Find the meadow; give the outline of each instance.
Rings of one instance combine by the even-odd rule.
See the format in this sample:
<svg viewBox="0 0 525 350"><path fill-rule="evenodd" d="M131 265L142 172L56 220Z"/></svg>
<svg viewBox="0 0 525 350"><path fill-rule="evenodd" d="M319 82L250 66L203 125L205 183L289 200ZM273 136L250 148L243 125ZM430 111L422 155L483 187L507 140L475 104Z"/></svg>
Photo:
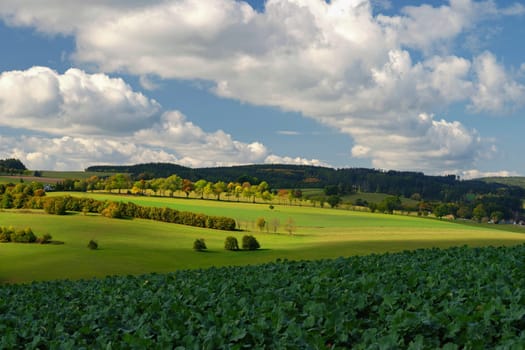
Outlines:
<svg viewBox="0 0 525 350"><path fill-rule="evenodd" d="M232 217L239 222L241 230L232 232L213 230L138 219L111 219L92 214L72 213L65 216L46 215L41 211L20 211L6 210L0 212L0 226L31 227L38 236L49 232L55 240L65 244L0 244L0 282L13 283L59 279L79 279L112 275L139 274L221 266L258 264L279 259L300 260L312 260L408 250L422 248L460 246L517 245L525 242L525 234L497 230L490 227L460 225L452 222L405 216L378 214L323 208L277 205L272 209L266 204L239 203L222 201L173 198L119 196L107 194L75 193L74 196L91 196L99 200L118 200L134 202L144 206L171 207L179 210ZM240 241L244 234L256 235L262 249L255 251L224 251L224 239L232 234ZM191 249L195 238L204 238L208 248L207 252L196 252ZM271 225L261 231L254 224L261 216ZM100 250L88 250L87 243L92 239L98 241ZM293 234L289 234L284 227L290 219L294 224ZM276 233L273 229L272 223L279 222Z"/></svg>

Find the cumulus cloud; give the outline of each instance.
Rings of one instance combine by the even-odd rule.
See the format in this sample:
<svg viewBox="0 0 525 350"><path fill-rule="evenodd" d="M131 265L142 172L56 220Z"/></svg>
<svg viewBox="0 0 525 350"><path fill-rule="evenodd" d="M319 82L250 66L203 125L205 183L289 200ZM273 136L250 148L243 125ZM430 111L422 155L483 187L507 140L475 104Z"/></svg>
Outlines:
<svg viewBox="0 0 525 350"><path fill-rule="evenodd" d="M486 177L503 177L520 176L519 174L513 171L507 171L505 170L493 172L485 172L475 169L472 169L468 170L464 170L457 173L461 174L461 178L466 179L476 179Z"/></svg>
<svg viewBox="0 0 525 350"><path fill-rule="evenodd" d="M475 94L472 97L471 109L477 112L482 111L487 111L493 113L502 113L511 111L523 106L525 103L525 86L514 80L496 60L495 56L488 52L486 52L474 59L474 69L477 77Z"/></svg>
<svg viewBox="0 0 525 350"><path fill-rule="evenodd" d="M104 74L88 74L78 69L69 69L64 74L60 74L46 67L34 67L24 71L11 71L0 73L0 125L16 128L24 128L56 134L66 133L79 135L92 133L101 134L119 134L142 128L147 125L158 115L160 107L156 101L149 99L142 94L134 91L121 78L111 78Z"/></svg>
<svg viewBox="0 0 525 350"><path fill-rule="evenodd" d="M441 6L426 5L405 7L397 16L375 15L372 7L378 1L352 0L313 1L309 0L267 0L263 12L257 12L245 2L232 0L124 1L109 2L99 1L76 3L74 12L69 1L51 0L43 4L36 0L23 1L5 0L0 5L0 14L11 25L32 26L43 32L74 35L77 44L74 56L76 62L94 64L106 72L127 72L143 77L152 75L167 79L204 79L212 82L214 94L255 104L277 106L286 110L297 111L324 124L335 127L352 137L355 143L350 155L369 158L377 167L417 169L435 172L442 170L468 168L484 155L479 150L492 149L490 142L457 121L449 121L431 114L455 103L470 103L472 113L505 111L523 107L524 87L488 52L474 58L460 57L451 53L452 43L462 34L475 30L477 24L495 17L524 14L523 6L518 3L499 8L494 1L453 0ZM215 145L238 155L239 162L259 160L269 152L261 144L236 143L229 135L219 132L207 134L177 114L166 114L152 128L143 128L135 134L161 148L160 140L183 140L190 134L196 141L186 140L193 146ZM42 96L42 109L53 115L56 104ZM181 157L187 162L195 164L203 161L194 155ZM390 2L380 1L386 7Z"/></svg>
<svg viewBox="0 0 525 350"><path fill-rule="evenodd" d="M176 162L178 158L166 151L138 145L133 142L114 139L77 137L64 136L58 137L32 136L23 135L18 137L0 136L0 157L14 157L20 159L29 169L80 170L94 164L107 164L140 163L155 161L160 162Z"/></svg>
<svg viewBox="0 0 525 350"><path fill-rule="evenodd" d="M308 159L300 157L296 157L280 156L271 154L264 159L264 163L271 164L287 164L302 165L319 166L330 167L330 165L324 162L317 159Z"/></svg>
<svg viewBox="0 0 525 350"><path fill-rule="evenodd" d="M134 138L137 142L161 148L170 149L178 155L180 164L196 167L255 163L263 161L268 153L267 148L260 142L245 143L235 140L228 134L221 130L210 133L204 131L198 126L187 120L185 116L177 111L170 111L163 114L161 121L150 128L141 130L135 133Z"/></svg>

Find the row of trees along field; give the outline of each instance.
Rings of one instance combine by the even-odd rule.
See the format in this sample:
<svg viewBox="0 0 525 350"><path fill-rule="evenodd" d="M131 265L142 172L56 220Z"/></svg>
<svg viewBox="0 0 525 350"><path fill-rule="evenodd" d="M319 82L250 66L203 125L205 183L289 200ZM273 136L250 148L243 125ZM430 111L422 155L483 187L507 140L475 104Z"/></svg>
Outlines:
<svg viewBox="0 0 525 350"><path fill-rule="evenodd" d="M220 180L212 181L201 178L195 181L173 173L166 177L151 178L151 172L142 172L136 175L137 171L153 171L160 168L164 173L175 168L185 173L187 168L171 164L157 164L153 163L117 169L134 170L131 174L118 173L108 177L96 176L81 180L67 179L54 185L57 191L103 191L143 195L176 196L235 201L246 201L255 202L257 198L262 201L283 204L301 203L306 199L313 204L322 206L326 203L332 207L353 205L373 211L392 213L396 211L417 212L421 215L432 213L438 217L451 216L468 219L500 221L504 219L518 221L523 220L522 200L525 196L525 190L519 187L493 183L489 184L479 181L460 181L454 176L427 176L419 173L405 172L380 172L362 169L347 169L348 181L324 186L324 195L304 197L302 189L280 189L272 188L267 181L261 181L251 173L241 175L234 181ZM275 173L289 173L298 178L302 170L302 176L319 176L325 173L323 168L315 167L275 166L263 168L263 166L243 166L245 167L212 168L229 178L241 169L261 172L264 168L267 176ZM342 202L346 195L364 192L363 187L369 187L371 182L377 185L377 190L391 195L378 202L368 202L359 198L353 200L351 204ZM100 169L94 167L86 170L100 170L107 171L116 169L104 167ZM191 169L195 171L188 174L194 178L196 172L207 169ZM400 200L401 197L412 198L409 202ZM435 195L436 189L441 189L441 195ZM16 198L8 198L4 201L17 200ZM21 193L15 186L14 193ZM422 192L411 192L419 188ZM348 179L355 181L351 186Z"/></svg>
<svg viewBox="0 0 525 350"><path fill-rule="evenodd" d="M67 179L55 185L54 189L60 191L78 191L82 192L91 191L104 191L122 193L126 193L138 195L179 196L189 197L191 195L203 199L214 198L218 200L223 199L241 201L239 200L255 202L256 198L260 198L264 201L271 201L273 197L269 184L265 181L254 184L247 181L242 182L227 182L221 181L213 182L202 179L194 182L174 174L166 178L157 178L148 180L140 179L133 181L129 175L120 173L106 178L93 176L85 180L77 180ZM279 196L293 199L302 194L300 191L286 191L286 195L283 191Z"/></svg>
<svg viewBox="0 0 525 350"><path fill-rule="evenodd" d="M489 183L478 180L462 180L455 175L433 176L417 172L359 168L345 168L337 169L324 167L300 165L267 164L205 168L189 168L174 164L166 163L149 163L127 166L91 166L85 171L124 173L129 174L133 180L143 179L164 178L174 174L194 182L200 179L206 179L211 182L223 181L227 183L248 181L253 184L259 183L262 178L276 188L323 188L327 186L338 186L344 193L359 192L367 192L384 193L395 196L410 197L416 193L426 200L432 200L446 202L453 202L459 200L468 193L482 194L493 193L500 188L504 188L519 197L525 197L525 189L494 182Z"/></svg>
<svg viewBox="0 0 525 350"><path fill-rule="evenodd" d="M0 208L5 209L43 209L47 214L64 215L68 211L72 211L88 213L97 213L110 218L125 218L125 217L146 219L192 226L224 230L233 230L237 227L234 219L228 217L218 216L182 211L170 208L148 207L141 206L130 202L101 201L90 198L77 198L69 196L55 197L46 197L41 184L33 182L31 183L20 183L13 186L0 184Z"/></svg>

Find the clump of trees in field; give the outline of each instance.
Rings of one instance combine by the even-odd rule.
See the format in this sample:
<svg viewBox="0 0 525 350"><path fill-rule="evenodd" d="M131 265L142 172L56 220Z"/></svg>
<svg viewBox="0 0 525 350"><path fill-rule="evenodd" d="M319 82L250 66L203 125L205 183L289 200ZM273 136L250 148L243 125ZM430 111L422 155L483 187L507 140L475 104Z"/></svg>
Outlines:
<svg viewBox="0 0 525 350"><path fill-rule="evenodd" d="M15 229L12 225L8 227L0 227L0 243L7 243L11 242L18 243L35 243L46 244L51 242L52 237L48 232L38 238L30 227L22 228Z"/></svg>

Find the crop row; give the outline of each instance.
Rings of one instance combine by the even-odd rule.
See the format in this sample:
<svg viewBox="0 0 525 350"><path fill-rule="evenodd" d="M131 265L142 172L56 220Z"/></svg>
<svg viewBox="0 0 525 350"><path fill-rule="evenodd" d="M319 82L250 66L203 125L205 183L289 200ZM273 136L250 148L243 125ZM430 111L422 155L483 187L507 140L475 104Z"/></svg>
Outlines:
<svg viewBox="0 0 525 350"><path fill-rule="evenodd" d="M282 261L256 266L213 268L205 270L185 270L170 274L112 277L91 280L42 282L25 285L5 285L0 287L0 348L174 348L180 347L197 349L242 348L418 348L524 348L525 341L525 244L516 247L458 248L408 251L399 253L316 261Z"/></svg>

